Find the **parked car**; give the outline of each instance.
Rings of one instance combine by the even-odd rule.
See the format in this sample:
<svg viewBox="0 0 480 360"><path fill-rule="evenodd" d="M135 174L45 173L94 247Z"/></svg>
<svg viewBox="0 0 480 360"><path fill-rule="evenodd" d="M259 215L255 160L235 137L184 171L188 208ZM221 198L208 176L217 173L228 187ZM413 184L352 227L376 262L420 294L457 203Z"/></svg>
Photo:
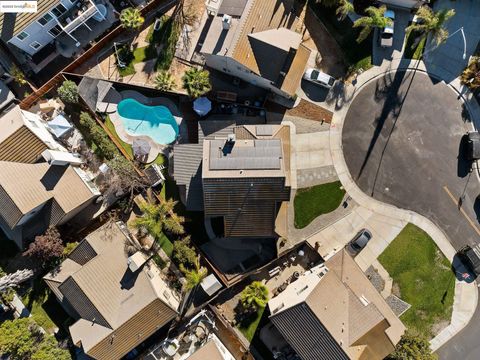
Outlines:
<svg viewBox="0 0 480 360"><path fill-rule="evenodd" d="M476 276L480 275L480 246L478 245L473 248L467 245L457 252L457 254L462 261L469 270L473 272Z"/></svg>
<svg viewBox="0 0 480 360"><path fill-rule="evenodd" d="M304 79L329 89L330 88L332 87L335 81L335 78L317 69L312 68L308 68L305 72L303 76Z"/></svg>
<svg viewBox="0 0 480 360"><path fill-rule="evenodd" d="M371 239L373 237L371 233L368 229L363 229L347 244L346 249L347 251L350 255L355 256L364 248Z"/></svg>
<svg viewBox="0 0 480 360"><path fill-rule="evenodd" d="M383 47L391 47L393 44L394 27L395 13L393 10L386 10L384 14L385 17L391 19L392 23L391 25L385 27L381 30L379 38L380 46Z"/></svg>
<svg viewBox="0 0 480 360"><path fill-rule="evenodd" d="M469 132L467 136L467 152L466 156L468 160L476 160L480 159L480 133L478 132Z"/></svg>

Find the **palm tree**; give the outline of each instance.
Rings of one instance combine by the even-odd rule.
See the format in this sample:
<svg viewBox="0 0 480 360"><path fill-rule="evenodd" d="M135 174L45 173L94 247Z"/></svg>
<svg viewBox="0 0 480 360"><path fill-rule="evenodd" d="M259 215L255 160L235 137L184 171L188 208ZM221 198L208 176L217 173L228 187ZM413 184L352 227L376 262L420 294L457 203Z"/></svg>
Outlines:
<svg viewBox="0 0 480 360"><path fill-rule="evenodd" d="M407 37L411 31L415 31L423 37L429 36L430 34L435 45L439 45L447 39L449 34L448 30L444 26L445 22L455 15L455 9L445 9L435 12L427 6L422 6L416 11L417 21L406 28Z"/></svg>
<svg viewBox="0 0 480 360"><path fill-rule="evenodd" d="M209 271L205 267L201 267L197 256L193 269L188 269L182 264L180 264L180 269L185 275L186 281L185 285L185 289L188 291L195 289L202 281L207 275Z"/></svg>
<svg viewBox="0 0 480 360"><path fill-rule="evenodd" d="M461 82L468 87L473 90L480 88L480 57L474 56L466 69L462 72L461 77Z"/></svg>
<svg viewBox="0 0 480 360"><path fill-rule="evenodd" d="M143 215L135 219L132 224L138 229L142 229L148 232L157 240L161 238L164 229L175 234L183 234L184 230L183 225L184 217L178 215L174 212L174 208L177 202L170 199L156 204L150 201L140 204L140 209L143 213Z"/></svg>
<svg viewBox="0 0 480 360"><path fill-rule="evenodd" d="M157 75L155 79L156 88L162 91L167 91L172 90L175 86L175 79L173 78L171 73L167 71L160 71Z"/></svg>
<svg viewBox="0 0 480 360"><path fill-rule="evenodd" d="M211 90L211 85L209 77L209 73L207 70L203 70L199 68L193 67L185 72L182 78L183 83L183 87L187 92L189 96L193 98L197 98L205 94Z"/></svg>
<svg viewBox="0 0 480 360"><path fill-rule="evenodd" d="M373 7L375 6L371 6L366 9L367 16L362 17L358 19L354 22L353 27L363 27L357 39L358 44L359 43L366 39L371 32L373 28L382 28L392 25L392 20L384 16L385 11L387 10L386 6L382 6L379 8Z"/></svg>
<svg viewBox="0 0 480 360"><path fill-rule="evenodd" d="M120 13L120 21L122 25L125 29L133 30L137 30L141 27L144 22L145 19L141 16L140 10L130 7L125 9Z"/></svg>
<svg viewBox="0 0 480 360"><path fill-rule="evenodd" d="M354 12L354 8L353 3L347 0L341 0L336 10L336 15L338 16L339 20L344 20L348 15L350 13Z"/></svg>
<svg viewBox="0 0 480 360"><path fill-rule="evenodd" d="M249 285L242 291L240 300L242 305L245 309L249 311L256 312L259 308L263 308L267 305L269 297L269 293L267 287L259 281L254 281Z"/></svg>

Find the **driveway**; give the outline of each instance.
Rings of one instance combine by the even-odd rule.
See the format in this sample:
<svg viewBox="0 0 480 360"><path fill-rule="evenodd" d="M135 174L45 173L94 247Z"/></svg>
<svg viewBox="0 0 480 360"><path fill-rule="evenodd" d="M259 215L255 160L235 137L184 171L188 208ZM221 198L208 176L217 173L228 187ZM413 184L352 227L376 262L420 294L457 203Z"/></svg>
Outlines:
<svg viewBox="0 0 480 360"><path fill-rule="evenodd" d="M480 197L480 187L475 173L469 173L469 164L464 160L461 142L463 135L471 128L471 124L465 122L462 116L462 103L451 89L442 82L433 83L431 78L423 73L410 71L390 74L366 85L355 98L350 107L345 119L342 142L346 162L353 179L364 192L383 202L414 211L428 218L446 233L456 250L467 244L477 244L480 239Z"/></svg>
<svg viewBox="0 0 480 360"><path fill-rule="evenodd" d="M444 80L448 82L459 76L468 63L468 59L474 52L480 40L480 7L478 1L470 0L460 0L456 1L446 0L436 0L434 7L435 11L446 8L455 10L456 14L451 19L447 21L446 26L450 34L454 34L443 44L432 50L423 57L428 70L437 73L441 73ZM466 58L462 59L464 48L464 42L461 32L455 32L463 26L466 42ZM431 45L427 45L427 49L431 49Z"/></svg>

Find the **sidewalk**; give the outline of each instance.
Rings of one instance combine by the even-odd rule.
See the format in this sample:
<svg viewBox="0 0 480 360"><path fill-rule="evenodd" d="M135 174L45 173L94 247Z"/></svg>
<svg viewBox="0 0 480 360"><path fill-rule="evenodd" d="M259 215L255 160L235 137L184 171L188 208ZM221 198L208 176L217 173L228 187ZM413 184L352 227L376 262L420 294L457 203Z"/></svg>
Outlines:
<svg viewBox="0 0 480 360"><path fill-rule="evenodd" d="M376 200L363 193L353 180L350 174L343 155L342 144L342 129L349 105L355 96L366 83L389 72L405 69L415 69L426 72L425 66L422 62L406 60L395 60L390 63L385 62L379 67L375 67L359 75L355 85L350 85L347 89L350 100L334 114L330 131L330 149L334 165L339 178L348 194L360 205L376 213L407 223L409 222L419 227L428 233L448 260L452 262L455 255L455 250L443 232L428 219L412 211L404 210ZM475 311L478 299L478 290L475 282L469 284L457 280L455 287L455 297L450 325L446 328L430 342L433 352L444 344L468 324ZM480 108L469 92L456 79L448 85L463 98L472 116L476 121L480 121ZM379 247L372 255L377 256L382 252ZM441 79L443 74L429 74Z"/></svg>

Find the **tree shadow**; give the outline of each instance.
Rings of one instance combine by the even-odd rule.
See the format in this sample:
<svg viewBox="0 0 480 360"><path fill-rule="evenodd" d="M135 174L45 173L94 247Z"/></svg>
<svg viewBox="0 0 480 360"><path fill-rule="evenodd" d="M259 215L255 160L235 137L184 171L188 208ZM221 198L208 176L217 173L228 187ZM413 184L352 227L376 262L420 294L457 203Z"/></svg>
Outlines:
<svg viewBox="0 0 480 360"><path fill-rule="evenodd" d="M467 268L465 264L462 261L458 254L455 254L452 261L451 268L452 272L454 273L455 277L458 281L469 283L471 283L475 280L477 276Z"/></svg>
<svg viewBox="0 0 480 360"><path fill-rule="evenodd" d="M478 195L475 200L474 205L474 211L476 215L477 220L480 224L480 195Z"/></svg>
<svg viewBox="0 0 480 360"><path fill-rule="evenodd" d="M462 136L462 137L459 144L459 147L457 159L457 176L461 178L463 178L467 176L471 171L472 162L467 159L465 155L467 150L468 135L466 134Z"/></svg>

